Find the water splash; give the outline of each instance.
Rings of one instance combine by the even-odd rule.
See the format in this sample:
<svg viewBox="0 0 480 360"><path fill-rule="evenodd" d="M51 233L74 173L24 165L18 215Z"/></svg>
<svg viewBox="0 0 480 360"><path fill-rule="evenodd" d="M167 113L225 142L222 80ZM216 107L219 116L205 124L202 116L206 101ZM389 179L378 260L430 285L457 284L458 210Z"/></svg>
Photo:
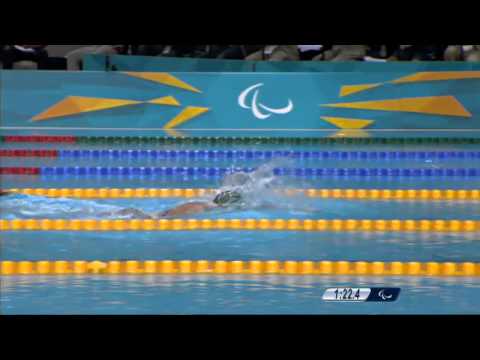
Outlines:
<svg viewBox="0 0 480 360"><path fill-rule="evenodd" d="M2 218L7 220L23 218L33 219L50 218L81 219L90 218L94 219L101 218L119 218L116 214L123 209L122 207L111 205L98 203L94 201L63 198L51 198L39 196L16 194L1 198L0 203L0 207L2 214Z"/></svg>
<svg viewBox="0 0 480 360"><path fill-rule="evenodd" d="M308 200L302 193L295 196L286 196L283 191L287 188L296 188L295 184L287 183L288 179L284 177L275 176L274 169L280 167L290 167L294 164L292 159L277 159L262 165L252 172L248 173L240 172L227 175L224 179L219 190L215 194L225 191L235 191L241 194L243 200L237 210L274 209L284 209L294 212L298 211L303 212L309 212L314 211L312 207L308 205Z"/></svg>
<svg viewBox="0 0 480 360"><path fill-rule="evenodd" d="M249 173L239 172L227 175L223 180L217 193L193 201L199 201L212 202L216 194L224 191L236 191L242 195L242 201L229 209L222 208L216 211L224 213L242 211L263 211L286 210L292 213L292 215L313 212L315 208L311 200L301 194L294 196L286 196L283 191L288 187L295 188L299 184L288 184L286 177L278 177L274 175L274 168L292 166L293 160L289 159L279 159L260 166L254 171ZM11 195L0 198L0 209L2 213L1 217L8 220L21 218L40 219L45 218L88 219L126 219L154 217L161 209L152 209L148 211L101 203L89 200L62 198L51 198L39 196L16 194Z"/></svg>

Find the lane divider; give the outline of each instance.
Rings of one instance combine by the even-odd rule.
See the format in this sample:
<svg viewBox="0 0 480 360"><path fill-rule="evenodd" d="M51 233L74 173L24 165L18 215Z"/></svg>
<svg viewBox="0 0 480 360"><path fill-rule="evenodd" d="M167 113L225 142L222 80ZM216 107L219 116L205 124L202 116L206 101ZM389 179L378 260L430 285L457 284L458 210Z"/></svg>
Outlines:
<svg viewBox="0 0 480 360"><path fill-rule="evenodd" d="M115 232L126 231L203 231L226 230L270 231L338 232L476 232L480 231L480 221L466 220L374 220L335 219L331 220L321 219L199 219L123 220L65 219L17 219L13 220L0 220L0 231L78 231L82 232L99 231L111 231Z"/></svg>
<svg viewBox="0 0 480 360"><path fill-rule="evenodd" d="M162 176L169 177L173 176L214 178L237 172L254 172L256 168L244 167L246 168L220 168L216 167L212 168L198 167L37 167L33 168L17 167L0 167L0 175L34 175L57 176L115 176L119 177L132 176L149 177ZM378 177L382 178L387 177L393 178L402 177L412 178L413 177L443 177L474 178L480 176L480 168L274 168L272 173L276 176L287 176L307 178L340 177Z"/></svg>
<svg viewBox="0 0 480 360"><path fill-rule="evenodd" d="M77 143L77 137L73 136L0 136L0 142L11 143L56 143L69 144L73 144Z"/></svg>
<svg viewBox="0 0 480 360"><path fill-rule="evenodd" d="M395 190L391 189L287 189L276 192L287 196L302 195L314 198L335 199L370 200L405 200L428 201L480 201L480 190L444 189L446 190L434 189L399 189ZM219 190L213 189L165 189L127 188L123 189L113 188L64 188L60 189L52 188L51 189L39 188L35 189L28 188L24 189L8 189L4 191L9 192L27 195L42 196L56 198L106 199L160 198L194 198L214 194Z"/></svg>
<svg viewBox="0 0 480 360"><path fill-rule="evenodd" d="M389 160L443 160L471 160L480 159L480 151L383 151L279 151L221 150L193 150L189 151L181 150L177 151L151 150L111 150L0 150L0 157L31 157L69 159L111 159L134 160L144 159L155 160L250 160L267 160L277 158L289 158L301 160Z"/></svg>
<svg viewBox="0 0 480 360"><path fill-rule="evenodd" d="M28 157L49 158L58 158L59 156L59 151L57 150L0 150L0 157L11 157L15 158L22 157Z"/></svg>
<svg viewBox="0 0 480 360"><path fill-rule="evenodd" d="M39 168L27 167L0 167L0 175L40 175L41 173L41 169Z"/></svg>
<svg viewBox="0 0 480 360"><path fill-rule="evenodd" d="M163 261L40 261L36 262L26 261L17 262L9 261L0 262L0 276L27 275L82 275L86 274L105 275L111 275L126 274L130 275L175 274L200 274L223 275L239 274L254 275L289 275L306 276L310 275L361 276L404 276L427 277L480 277L480 263L446 263L430 262L426 263L416 262L375 262L323 261L317 262L309 261L173 261Z"/></svg>
<svg viewBox="0 0 480 360"><path fill-rule="evenodd" d="M164 137L111 137L93 136L89 137L85 136L0 136L0 142L13 143L51 143L74 144L85 144L98 145L102 144L119 145L306 145L335 144L370 145L374 144L405 145L412 145L461 144L480 144L480 138L458 138L452 137L448 138L436 137L389 138L355 138L343 137L339 138L325 137L188 137L184 138Z"/></svg>

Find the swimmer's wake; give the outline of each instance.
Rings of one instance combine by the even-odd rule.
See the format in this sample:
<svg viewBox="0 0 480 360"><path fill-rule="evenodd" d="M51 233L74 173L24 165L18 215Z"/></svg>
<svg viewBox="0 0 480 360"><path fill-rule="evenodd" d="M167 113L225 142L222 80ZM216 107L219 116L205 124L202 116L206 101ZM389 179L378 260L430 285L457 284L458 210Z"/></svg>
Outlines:
<svg viewBox="0 0 480 360"><path fill-rule="evenodd" d="M246 173L240 172L227 175L223 181L222 185L213 197L209 197L185 203L176 207L160 213L151 215L137 209L130 208L121 210L118 214L124 216L131 216L142 219L177 218L189 215L195 215L213 211L222 211L222 212L272 208L287 207L291 206L292 202L290 198L288 203L276 190L282 187L281 178L274 176L273 169L279 165L272 161L272 163L260 166L257 170L251 173Z"/></svg>
<svg viewBox="0 0 480 360"><path fill-rule="evenodd" d="M209 196L184 203L170 209L156 213L150 213L134 208L124 208L114 205L100 204L94 201L65 199L54 199L36 196L14 194L2 197L1 208L7 218L42 218L49 217L56 218L63 216L69 218L144 219L176 218L216 211L222 212L241 211L259 209L286 208L292 210L299 210L299 206L295 205L294 199L281 196L279 190L283 188L282 179L274 176L273 168L278 165L276 161L259 167L254 173L233 173L226 176L220 188L213 196ZM302 201L302 211L310 212L312 209L306 209Z"/></svg>

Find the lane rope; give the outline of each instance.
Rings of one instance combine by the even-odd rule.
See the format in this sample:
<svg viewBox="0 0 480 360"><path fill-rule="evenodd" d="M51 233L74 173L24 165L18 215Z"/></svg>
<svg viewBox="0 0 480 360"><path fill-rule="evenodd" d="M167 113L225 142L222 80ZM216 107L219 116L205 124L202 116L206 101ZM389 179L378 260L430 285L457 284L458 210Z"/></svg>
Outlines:
<svg viewBox="0 0 480 360"><path fill-rule="evenodd" d="M302 195L313 198L334 199L371 200L405 200L428 201L480 201L480 190L476 189L471 190L457 189L351 189L287 189L285 190L279 190L278 193L288 196ZM52 188L48 189L44 188L27 188L25 189L7 189L6 192L55 198L108 199L163 198L194 198L214 194L219 190L213 189L166 189L130 188L121 189L117 188Z"/></svg>
<svg viewBox="0 0 480 360"><path fill-rule="evenodd" d="M263 151L241 150L192 150L188 151L184 150L177 151L159 150L90 150L0 150L0 157L10 157L14 158L23 157L53 158L64 159L110 159L133 160L208 160L266 160L278 158L288 158L300 160L335 160L339 161L364 160L385 160L389 161L400 160L416 161L433 160L471 160L480 159L480 151L367 151Z"/></svg>
<svg viewBox="0 0 480 360"><path fill-rule="evenodd" d="M13 220L0 220L0 231L78 231L82 232L101 231L111 231L115 232L126 231L199 231L230 230L267 231L338 232L456 232L460 233L467 232L480 232L480 221L468 220L406 220L334 219L329 220L323 219L198 219L124 220L67 219L15 219Z"/></svg>
<svg viewBox="0 0 480 360"><path fill-rule="evenodd" d="M58 158L59 156L59 151L57 150L26 150L22 149L14 150L10 150L0 149L0 157L9 157L13 158L26 157L49 158Z"/></svg>
<svg viewBox="0 0 480 360"><path fill-rule="evenodd" d="M77 136L0 136L0 142L13 143L51 143L74 144L85 144L98 145L102 144L119 145L310 145L333 144L370 145L374 144L379 145L383 144L396 145L415 145L456 144L480 144L480 138L430 137L398 138L358 138L340 137L336 138L316 137L188 137L184 138L164 137L138 137Z"/></svg>
<svg viewBox="0 0 480 360"><path fill-rule="evenodd" d="M92 274L97 275L116 275L120 274L135 275L143 275L164 274L168 275L181 274L200 274L223 275L240 274L251 275L289 275L306 276L310 275L361 276L390 276L441 277L480 277L480 263L448 263L430 262L426 263L416 262L368 262L360 261L356 262L342 261L335 262L329 261L219 261L173 261L166 260L162 261L40 261L36 262L28 261L15 262L11 261L0 261L0 276L27 275L55 275L59 276Z"/></svg>
<svg viewBox="0 0 480 360"><path fill-rule="evenodd" d="M237 172L254 172L257 168L247 167L242 168L196 167L30 167L0 167L0 175L34 175L57 176L86 176L95 177L112 176L123 177L128 176L151 177L161 176L168 177L172 176L214 178ZM387 177L392 178L405 177L409 178L416 177L443 177L474 178L480 176L480 168L274 168L272 173L276 176L287 176L307 178L340 177Z"/></svg>

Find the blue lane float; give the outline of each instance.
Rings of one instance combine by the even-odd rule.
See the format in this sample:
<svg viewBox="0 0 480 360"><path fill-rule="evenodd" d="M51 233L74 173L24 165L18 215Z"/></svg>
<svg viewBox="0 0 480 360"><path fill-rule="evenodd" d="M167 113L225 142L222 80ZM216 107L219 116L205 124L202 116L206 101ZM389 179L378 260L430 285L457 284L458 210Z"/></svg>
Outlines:
<svg viewBox="0 0 480 360"><path fill-rule="evenodd" d="M74 159L102 159L106 158L111 159L134 160L146 159L151 160L263 160L278 158L290 158L304 160L421 160L476 160L480 159L480 151L411 151L407 152L403 151L347 151L256 151L246 150L206 151L202 150L182 151L152 150L60 150L58 153L59 158Z"/></svg>
<svg viewBox="0 0 480 360"><path fill-rule="evenodd" d="M239 172L253 173L256 169L247 167L243 168L195 167L41 167L39 170L40 175L51 176L89 176L96 177L100 176L121 177L127 176L132 177L168 177L172 176L195 177L222 177L228 174ZM274 168L273 172L275 176L284 176L308 178L331 177L424 177L450 177L475 178L480 176L480 168Z"/></svg>

